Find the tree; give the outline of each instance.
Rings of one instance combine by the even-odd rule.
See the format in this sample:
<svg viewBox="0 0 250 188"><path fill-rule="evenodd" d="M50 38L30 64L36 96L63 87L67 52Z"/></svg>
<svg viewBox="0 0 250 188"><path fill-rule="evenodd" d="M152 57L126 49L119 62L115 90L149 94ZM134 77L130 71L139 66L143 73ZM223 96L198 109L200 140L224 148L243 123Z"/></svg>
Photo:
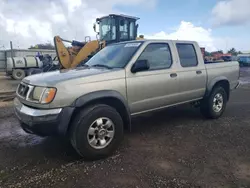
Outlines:
<svg viewBox="0 0 250 188"><path fill-rule="evenodd" d="M232 54L232 55L237 56L239 54L239 52L237 52L235 48L231 48L228 52L229 53ZM240 53L242 53L240 52Z"/></svg>
<svg viewBox="0 0 250 188"><path fill-rule="evenodd" d="M48 49L55 50L55 47L50 43L47 43L43 44L37 44L33 46L30 46L29 50L30 49Z"/></svg>
<svg viewBox="0 0 250 188"><path fill-rule="evenodd" d="M205 51L205 56L211 56L211 53L207 51Z"/></svg>
<svg viewBox="0 0 250 188"><path fill-rule="evenodd" d="M212 57L214 54L219 54L217 53L222 54L223 54L223 50L217 50L219 51L215 51L210 53Z"/></svg>
<svg viewBox="0 0 250 188"><path fill-rule="evenodd" d="M218 50L217 53L223 54L223 50Z"/></svg>

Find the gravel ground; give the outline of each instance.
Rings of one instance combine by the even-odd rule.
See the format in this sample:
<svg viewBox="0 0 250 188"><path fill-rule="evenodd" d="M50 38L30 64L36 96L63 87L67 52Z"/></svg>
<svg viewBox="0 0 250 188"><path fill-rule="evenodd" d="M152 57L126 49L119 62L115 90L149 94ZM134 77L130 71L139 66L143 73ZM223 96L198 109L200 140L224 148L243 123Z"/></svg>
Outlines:
<svg viewBox="0 0 250 188"><path fill-rule="evenodd" d="M5 76L5 73L1 72L0 73L0 93L3 92L7 91L11 91L15 90L17 86L20 81L11 79L10 77Z"/></svg>
<svg viewBox="0 0 250 188"><path fill-rule="evenodd" d="M200 115L199 110L186 105L139 117L133 120L133 129L131 133L126 133L124 142L114 155L104 160L89 162L81 160L71 147L67 140L60 138L42 138L24 133L19 127L19 124L14 116L11 102L0 103L0 187L69 187L108 188L117 187L121 188L182 187L250 187L250 111L250 87L246 81L244 85L232 93L231 98L224 115L219 120L206 120ZM246 70L242 74L243 78L250 77L250 71Z"/></svg>
<svg viewBox="0 0 250 188"><path fill-rule="evenodd" d="M240 70L241 79L241 83L244 84L249 84L250 82L250 73L249 75L250 71L250 67L242 67Z"/></svg>

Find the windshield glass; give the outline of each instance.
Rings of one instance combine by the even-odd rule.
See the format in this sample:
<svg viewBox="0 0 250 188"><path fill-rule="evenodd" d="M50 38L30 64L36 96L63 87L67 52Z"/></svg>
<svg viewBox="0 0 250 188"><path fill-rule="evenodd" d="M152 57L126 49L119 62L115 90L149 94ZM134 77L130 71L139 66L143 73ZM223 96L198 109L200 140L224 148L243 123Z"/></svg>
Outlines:
<svg viewBox="0 0 250 188"><path fill-rule="evenodd" d="M115 40L116 38L116 34L115 19L111 18L107 17L109 18L105 18L101 19L99 26L100 32L100 39L103 40L107 41L111 40Z"/></svg>
<svg viewBox="0 0 250 188"><path fill-rule="evenodd" d="M85 65L92 66L100 66L108 68L124 68L130 60L142 43L143 42L135 42L133 43L126 43L111 45L104 48L92 57Z"/></svg>

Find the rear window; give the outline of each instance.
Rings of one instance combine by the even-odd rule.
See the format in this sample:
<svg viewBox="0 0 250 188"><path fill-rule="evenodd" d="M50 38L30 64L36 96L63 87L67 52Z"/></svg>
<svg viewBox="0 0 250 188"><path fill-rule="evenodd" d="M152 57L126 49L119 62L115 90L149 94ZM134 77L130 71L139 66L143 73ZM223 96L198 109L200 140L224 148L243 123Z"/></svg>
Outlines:
<svg viewBox="0 0 250 188"><path fill-rule="evenodd" d="M193 67L198 65L198 62L196 52L194 46L191 44L182 44L178 43L180 44L176 44L177 49L180 61L181 66L184 67Z"/></svg>

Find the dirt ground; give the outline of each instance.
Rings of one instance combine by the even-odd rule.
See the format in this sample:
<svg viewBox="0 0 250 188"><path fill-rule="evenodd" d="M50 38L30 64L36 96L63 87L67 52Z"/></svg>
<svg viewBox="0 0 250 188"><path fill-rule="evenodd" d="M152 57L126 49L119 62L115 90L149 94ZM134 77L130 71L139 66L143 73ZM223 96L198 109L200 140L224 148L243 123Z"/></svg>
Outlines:
<svg viewBox="0 0 250 188"><path fill-rule="evenodd" d="M20 81L11 79L10 77L6 76L4 72L0 72L0 93L3 92L7 91L11 91L15 90L17 86Z"/></svg>
<svg viewBox="0 0 250 188"><path fill-rule="evenodd" d="M124 141L116 153L107 159L93 162L88 162L80 159L65 139L59 138L42 138L24 133L20 128L19 124L14 116L11 102L0 103L0 188L10 187L59 187L114 188L130 188L201 187L218 187L237 188L250 187L250 83L250 69L243 69L241 76L243 85L237 90L232 93L231 98L223 117L217 120L206 120L200 115L199 110L186 105L165 110L156 113L144 115L133 120L133 129L131 133L126 133Z"/></svg>

